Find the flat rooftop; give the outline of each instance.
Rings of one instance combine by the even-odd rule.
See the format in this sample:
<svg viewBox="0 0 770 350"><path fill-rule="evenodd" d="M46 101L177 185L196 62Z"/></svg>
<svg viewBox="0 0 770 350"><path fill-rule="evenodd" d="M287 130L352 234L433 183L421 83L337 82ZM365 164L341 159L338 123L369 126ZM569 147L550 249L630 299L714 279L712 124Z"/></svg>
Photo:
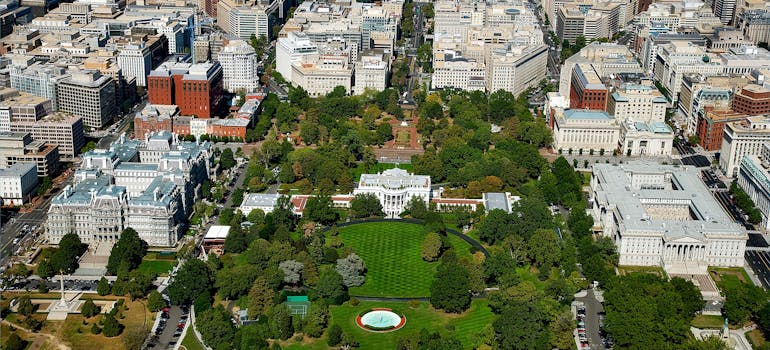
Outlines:
<svg viewBox="0 0 770 350"><path fill-rule="evenodd" d="M693 166L684 166L664 165L648 161L635 161L620 165L602 164L594 164L592 183L598 183L593 189L595 193L595 200L616 208L618 216L618 225L624 227L626 232L640 232L661 233L666 241L684 237L691 237L702 241L708 235L746 236L745 228L732 221L699 177L701 173ZM690 213L688 218L677 217L673 212L679 209ZM651 213L651 207L659 212Z"/></svg>

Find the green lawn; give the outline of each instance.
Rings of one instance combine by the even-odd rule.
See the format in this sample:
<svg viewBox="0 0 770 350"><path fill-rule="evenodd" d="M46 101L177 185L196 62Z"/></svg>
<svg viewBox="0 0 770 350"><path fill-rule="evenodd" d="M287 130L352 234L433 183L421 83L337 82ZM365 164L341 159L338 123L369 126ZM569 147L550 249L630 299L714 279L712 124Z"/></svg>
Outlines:
<svg viewBox="0 0 770 350"><path fill-rule="evenodd" d="M702 328L717 329L722 327L724 323L724 317L717 315L701 315L696 316L691 323L692 326L698 328Z"/></svg>
<svg viewBox="0 0 770 350"><path fill-rule="evenodd" d="M728 289L741 283L753 284L746 271L742 268L722 268L710 267L708 270L719 288L724 290L726 288Z"/></svg>
<svg viewBox="0 0 770 350"><path fill-rule="evenodd" d="M377 163L370 169L369 169L368 173L378 173L383 171L389 169L395 168L397 164L393 163ZM359 181L361 174L363 174L365 170L363 164L360 162L354 170L354 177L355 181ZM413 168L412 164L398 164L399 168L412 172Z"/></svg>
<svg viewBox="0 0 770 350"><path fill-rule="evenodd" d="M341 228L339 232L346 246L350 247L365 261L368 271L366 277L366 282L363 286L351 288L349 294L361 296L414 297L430 297L430 287L438 262L425 262L421 257L421 246L425 235L422 226L403 222L373 222L354 225ZM470 245L455 236L449 235L450 241L460 256L470 256Z"/></svg>
<svg viewBox="0 0 770 350"><path fill-rule="evenodd" d="M360 349L394 349L398 339L402 337L409 337L417 335L422 328L448 335L452 335L460 340L466 349L476 348L479 344L479 335L485 327L493 322L494 315L489 308L486 300L474 300L470 309L461 315L449 314L432 309L428 303L420 303L416 309L408 308L407 303L397 302L361 302L356 308L347 304L331 307L331 318L329 324L339 324L345 333L352 334L360 344ZM402 329L387 333L374 333L359 328L355 323L355 318L360 312L373 307L384 307L391 308L405 315L407 319L406 324ZM284 347L284 349L328 349L325 337L311 342L305 342L301 344L294 344Z"/></svg>
<svg viewBox="0 0 770 350"><path fill-rule="evenodd" d="M185 336L182 340L181 345L185 347L188 350L205 350L204 348L196 338L194 333L191 329L189 330L188 330Z"/></svg>
<svg viewBox="0 0 770 350"><path fill-rule="evenodd" d="M143 260L141 264L139 265L138 269L143 272L151 272L159 274L168 274L168 271L171 270L176 263L176 261L172 260Z"/></svg>

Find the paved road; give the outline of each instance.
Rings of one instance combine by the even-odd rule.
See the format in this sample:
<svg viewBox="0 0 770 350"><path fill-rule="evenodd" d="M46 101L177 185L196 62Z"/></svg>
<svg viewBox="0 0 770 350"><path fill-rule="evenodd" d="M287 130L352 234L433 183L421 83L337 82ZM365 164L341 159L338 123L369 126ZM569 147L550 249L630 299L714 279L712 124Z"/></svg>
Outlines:
<svg viewBox="0 0 770 350"><path fill-rule="evenodd" d="M761 282L765 289L770 289L770 252L766 251L761 251L747 250L745 253L746 260Z"/></svg>
<svg viewBox="0 0 770 350"><path fill-rule="evenodd" d="M583 302L586 308L586 314L585 321L586 333L591 344L591 349L605 349L600 336L599 313L604 311L602 304L597 300L594 293L594 289L589 289L585 297L576 298L577 301Z"/></svg>
<svg viewBox="0 0 770 350"><path fill-rule="evenodd" d="M42 232L51 200L58 194L58 190L52 190L48 198L43 201L37 208L27 213L20 214L14 218L12 222L5 223L0 231L0 265L5 265L10 257L21 244L25 244L29 240L34 238L33 236L39 232ZM24 233L22 229L26 223L29 227L38 226L38 231ZM19 244L13 245L13 240L20 234L24 235L19 240Z"/></svg>

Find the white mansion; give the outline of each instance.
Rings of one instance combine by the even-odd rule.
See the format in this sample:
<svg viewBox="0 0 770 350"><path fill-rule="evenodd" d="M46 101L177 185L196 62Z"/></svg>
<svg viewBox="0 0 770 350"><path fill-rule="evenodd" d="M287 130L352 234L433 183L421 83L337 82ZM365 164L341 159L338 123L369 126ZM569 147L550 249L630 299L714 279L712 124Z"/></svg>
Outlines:
<svg viewBox="0 0 770 350"><path fill-rule="evenodd" d="M372 194L378 198L382 206L386 218L398 218L411 198L415 197L419 197L426 203L430 203L431 193L431 181L430 176L418 175L413 175L402 169L394 168L382 172L378 174L362 174L358 186L352 194Z"/></svg>
<svg viewBox="0 0 770 350"><path fill-rule="evenodd" d="M696 168L688 166L661 165L653 162L637 161L619 165L594 164L591 185L592 206L589 210L604 236L613 238L620 256L620 265L662 266L669 273L704 274L708 266L743 266L747 236L745 228L733 222L716 201L701 180Z"/></svg>

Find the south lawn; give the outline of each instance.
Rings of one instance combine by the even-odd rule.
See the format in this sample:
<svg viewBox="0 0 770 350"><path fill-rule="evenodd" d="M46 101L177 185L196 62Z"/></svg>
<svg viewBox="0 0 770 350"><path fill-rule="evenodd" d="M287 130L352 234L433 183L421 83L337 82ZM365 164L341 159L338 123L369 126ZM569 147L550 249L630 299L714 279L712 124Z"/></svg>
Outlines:
<svg viewBox="0 0 770 350"><path fill-rule="evenodd" d="M395 221L393 222L373 222L358 224L340 228L339 233L345 245L352 248L364 261L368 270L366 276L366 281L363 286L351 288L349 293L353 296L399 297L408 298L430 297L430 287L438 262L426 262L421 257L421 246L426 234L420 225ZM449 241L456 251L459 257L471 257L470 245L461 239L449 234Z"/></svg>
<svg viewBox="0 0 770 350"><path fill-rule="evenodd" d="M480 342L480 336L483 330L494 321L494 315L489 308L486 300L473 300L470 309L462 314L448 314L434 309L426 302L419 303L418 307L414 309L410 308L406 302L362 302L357 306L351 306L349 302L339 306L330 307L331 317L329 325L338 324L342 327L344 333L353 335L360 344L360 349L394 349L399 338L416 336L422 328L447 335L451 335L459 339L465 348L470 349L476 348ZM355 325L355 318L361 312L374 307L386 307L405 315L407 320L404 328L388 333L376 333L367 331ZM291 339L283 344L285 349L295 350L306 349L327 349L326 335L319 339L304 338L302 343L297 343Z"/></svg>

